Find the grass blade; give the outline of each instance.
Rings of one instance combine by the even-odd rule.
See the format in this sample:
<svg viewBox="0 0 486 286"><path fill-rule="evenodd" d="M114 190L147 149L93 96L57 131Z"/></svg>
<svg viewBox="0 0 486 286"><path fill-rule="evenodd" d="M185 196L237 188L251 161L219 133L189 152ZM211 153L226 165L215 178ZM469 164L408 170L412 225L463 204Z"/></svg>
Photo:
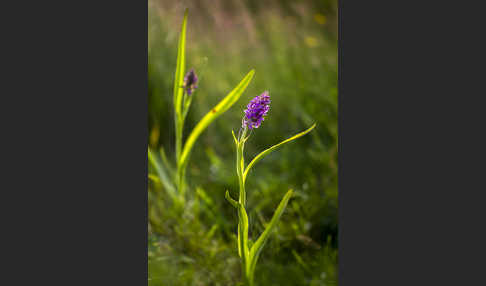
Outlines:
<svg viewBox="0 0 486 286"><path fill-rule="evenodd" d="M178 44L178 49L176 69L174 81L174 107L176 111L177 118L181 119L182 113L181 107L182 109L183 87L182 89L185 69L185 55L186 33L186 27L188 11L186 8L184 15L181 31Z"/></svg>
<svg viewBox="0 0 486 286"><path fill-rule="evenodd" d="M164 187L167 191L170 197L171 196L174 200L176 197L176 192L174 187L170 182L170 180L162 165L159 163L155 156L155 155L151 149L152 148L148 148L148 159L150 163L155 169L160 180Z"/></svg>
<svg viewBox="0 0 486 286"><path fill-rule="evenodd" d="M255 164L259 161L265 156L272 152L284 144L292 141L306 134L312 130L314 128L315 128L316 124L314 123L310 128L291 137L265 150L260 153L249 163L244 172L243 176L243 180L244 182L249 171L253 166Z"/></svg>
<svg viewBox="0 0 486 286"><path fill-rule="evenodd" d="M175 171L173 166L168 159L164 149L162 145L160 148L160 156L162 160L162 162L164 166L168 171L172 179L171 181L173 181L174 175L175 175Z"/></svg>
<svg viewBox="0 0 486 286"><path fill-rule="evenodd" d="M197 187L196 189L196 193L204 202L205 203L210 207L214 207L214 205L213 201L201 187Z"/></svg>
<svg viewBox="0 0 486 286"><path fill-rule="evenodd" d="M248 269L251 277L253 275L255 266L262 249L271 233L275 228L279 220L287 205L287 204L293 193L293 190L289 190L285 195L281 201L274 214L270 222L267 226L264 231L256 241L251 248L249 255L249 260Z"/></svg>
<svg viewBox="0 0 486 286"><path fill-rule="evenodd" d="M161 182L158 176L156 176L152 174L148 174L148 178L154 182L155 183L159 183L157 184L161 183Z"/></svg>
<svg viewBox="0 0 486 286"><path fill-rule="evenodd" d="M251 80L253 76L255 71L251 70L235 88L223 99L210 111L202 118L192 131L187 140L184 146L180 161L181 165L184 166L187 162L190 152L201 133L206 129L209 124L226 111L239 99Z"/></svg>

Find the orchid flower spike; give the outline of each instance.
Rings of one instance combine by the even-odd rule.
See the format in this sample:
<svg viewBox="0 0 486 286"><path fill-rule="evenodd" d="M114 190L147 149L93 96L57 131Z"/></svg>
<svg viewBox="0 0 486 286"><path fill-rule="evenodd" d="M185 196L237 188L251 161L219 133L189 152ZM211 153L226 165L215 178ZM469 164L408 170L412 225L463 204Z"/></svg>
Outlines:
<svg viewBox="0 0 486 286"><path fill-rule="evenodd" d="M243 126L245 126L249 129L258 128L264 120L264 119L268 112L270 108L270 99L269 92L265 91L260 95L253 98L247 106L247 109L244 111L245 115L243 119Z"/></svg>

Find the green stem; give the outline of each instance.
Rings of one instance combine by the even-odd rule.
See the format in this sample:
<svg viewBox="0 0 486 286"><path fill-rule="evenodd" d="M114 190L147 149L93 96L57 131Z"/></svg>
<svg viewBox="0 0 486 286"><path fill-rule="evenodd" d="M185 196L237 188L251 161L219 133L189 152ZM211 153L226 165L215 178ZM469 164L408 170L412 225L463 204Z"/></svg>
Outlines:
<svg viewBox="0 0 486 286"><path fill-rule="evenodd" d="M243 226L240 222L247 219L245 208L246 202L246 197L245 184L243 175L244 171L244 157L243 153L247 130L244 126L243 130L238 139L237 146L236 166L239 184L239 197L238 201L240 205L238 209L238 215L239 219L238 228L238 238L239 246L242 262L242 271L243 281L245 286L249 286L253 285L253 283L248 272L247 265L249 264L248 249L248 232L246 228L246 232Z"/></svg>
<svg viewBox="0 0 486 286"><path fill-rule="evenodd" d="M176 137L176 157L177 167L176 184L179 195L179 200L180 198L181 203L184 203L185 197L184 198L185 190L185 164L182 164L181 160L182 144L183 130L185 118L187 111L185 107L189 106L182 106L182 113L185 115L180 115L178 116L176 111L175 119ZM183 96L185 100L185 92Z"/></svg>
<svg viewBox="0 0 486 286"><path fill-rule="evenodd" d="M244 158L243 154L244 148L244 143L245 143L244 139L246 135L247 130L248 129L244 128L240 138L238 139L239 141L237 147L237 160L236 165L239 183L239 190L240 188L239 197L239 201L245 209L246 203L246 199L245 184L243 175L244 171Z"/></svg>
<svg viewBox="0 0 486 286"><path fill-rule="evenodd" d="M174 120L175 124L175 138L176 158L176 162L179 162L181 154L182 144L182 124L181 117L175 112Z"/></svg>
<svg viewBox="0 0 486 286"><path fill-rule="evenodd" d="M243 225L240 222L238 225L238 235L240 236L239 240L241 251L241 257L242 261L241 268L243 280L245 286L249 286L250 282L248 278L247 265L249 264L248 257L248 250L247 246L248 238L248 231L244 229ZM240 204L238 212L239 217L241 217L245 216L244 211L246 211L244 209Z"/></svg>

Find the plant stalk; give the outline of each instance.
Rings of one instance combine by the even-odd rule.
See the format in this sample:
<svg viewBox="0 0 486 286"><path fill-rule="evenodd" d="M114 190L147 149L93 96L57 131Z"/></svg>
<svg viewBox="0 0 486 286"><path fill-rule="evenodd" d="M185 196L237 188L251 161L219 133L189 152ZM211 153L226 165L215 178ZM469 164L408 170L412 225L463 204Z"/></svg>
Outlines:
<svg viewBox="0 0 486 286"><path fill-rule="evenodd" d="M245 208L246 204L246 198L245 183L243 179L244 167L244 157L243 153L244 149L244 145L246 140L247 128L244 126L238 137L236 162L236 166L239 184L239 197L238 201L241 207L239 207L238 212L238 216L239 220L238 225L238 239L239 247L241 254L242 263L241 266L244 286L252 286L253 284L252 278L248 271L248 266L250 263L248 255L248 230L244 231L244 229L240 222L247 219Z"/></svg>
<svg viewBox="0 0 486 286"><path fill-rule="evenodd" d="M177 165L176 184L177 190L179 194L179 199L182 204L184 204L185 198L185 165L181 163L182 144L183 130L185 118L185 114L187 114L187 110L189 106L183 104L182 109L182 115L175 114L176 141L176 159ZM185 91L183 96L185 100Z"/></svg>
<svg viewBox="0 0 486 286"><path fill-rule="evenodd" d="M243 154L245 141L245 138L247 131L246 125L243 129L243 130L238 139L237 154L237 160L236 164L237 172L239 183L239 190L240 188L239 197L239 201L242 205L244 209L246 206L246 199L245 184L243 179L244 165L244 158Z"/></svg>

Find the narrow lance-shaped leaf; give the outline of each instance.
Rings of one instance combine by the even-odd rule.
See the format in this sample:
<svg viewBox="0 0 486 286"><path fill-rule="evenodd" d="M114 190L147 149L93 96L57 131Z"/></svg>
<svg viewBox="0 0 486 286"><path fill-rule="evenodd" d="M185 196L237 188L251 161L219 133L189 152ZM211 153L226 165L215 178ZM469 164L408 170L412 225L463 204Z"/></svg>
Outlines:
<svg viewBox="0 0 486 286"><path fill-rule="evenodd" d="M235 135L233 130L232 129L232 134L235 144L238 145L238 141Z"/></svg>
<svg viewBox="0 0 486 286"><path fill-rule="evenodd" d="M239 225L238 223L237 236L237 240L238 250L238 254L241 259L242 256L241 251L240 236L240 232Z"/></svg>
<svg viewBox="0 0 486 286"><path fill-rule="evenodd" d="M225 197L228 201L233 207L238 208L238 202L232 198L231 197L228 190L226 190Z"/></svg>
<svg viewBox="0 0 486 286"><path fill-rule="evenodd" d="M240 255L245 262L245 264L248 263L249 259L248 240L248 217L245 209L240 202L239 204L238 202L238 214L239 220L238 229L239 233L243 233L243 241L239 240L238 239L239 247L241 253Z"/></svg>
<svg viewBox="0 0 486 286"><path fill-rule="evenodd" d="M225 197L231 205L237 209L239 213L240 209L238 208L242 205L240 203L232 198L231 197L228 190L226 190ZM237 232L237 239L238 253L239 257L242 257L241 251L241 247L240 232L241 221L239 220ZM248 221L247 223L247 229L248 227ZM243 211L245 211L244 209L243 207ZM240 218L240 213L239 216ZM246 215L246 212L245 213Z"/></svg>
<svg viewBox="0 0 486 286"><path fill-rule="evenodd" d="M181 29L178 45L178 49L176 69L174 83L174 107L176 111L177 118L181 118L182 114L181 107L182 109L183 87L182 89L185 69L185 55L186 33L186 27L188 11L186 8Z"/></svg>
<svg viewBox="0 0 486 286"><path fill-rule="evenodd" d="M194 96L186 96L184 99L184 103L182 119L183 119L184 121L187 116L193 97Z"/></svg>
<svg viewBox="0 0 486 286"><path fill-rule="evenodd" d="M255 164L259 161L265 156L272 152L283 145L284 144L292 141L306 134L312 130L314 128L315 128L316 124L313 124L310 128L291 137L265 150L260 153L249 163L244 172L243 177L243 181L246 181L246 178L249 171L253 166Z"/></svg>
<svg viewBox="0 0 486 286"><path fill-rule="evenodd" d="M239 195L239 200L238 200L245 208L246 204L246 194L245 187L243 179L244 163L244 155L243 157L244 151L244 142L240 142L236 145L237 149L237 155L236 168L238 176L239 184L239 190L240 188Z"/></svg>
<svg viewBox="0 0 486 286"><path fill-rule="evenodd" d="M293 190L289 190L285 195L281 201L274 214L270 222L266 227L264 231L256 241L251 248L249 254L249 262L247 265L250 275L253 276L255 268L256 263L263 247L272 231L274 230L277 224L287 205L287 204L293 193Z"/></svg>
<svg viewBox="0 0 486 286"><path fill-rule="evenodd" d="M155 157L154 153L152 152L150 148L148 148L148 159L151 165L154 167L161 182L167 191L170 196L174 199L176 197L175 190L174 186L170 183L170 180L162 165L161 165Z"/></svg>
<svg viewBox="0 0 486 286"><path fill-rule="evenodd" d="M251 70L235 88L223 99L210 111L201 119L192 131L189 136L184 146L180 161L182 166L186 164L190 153L197 139L204 130L206 129L209 124L226 111L239 99L251 80L253 76L255 71Z"/></svg>

